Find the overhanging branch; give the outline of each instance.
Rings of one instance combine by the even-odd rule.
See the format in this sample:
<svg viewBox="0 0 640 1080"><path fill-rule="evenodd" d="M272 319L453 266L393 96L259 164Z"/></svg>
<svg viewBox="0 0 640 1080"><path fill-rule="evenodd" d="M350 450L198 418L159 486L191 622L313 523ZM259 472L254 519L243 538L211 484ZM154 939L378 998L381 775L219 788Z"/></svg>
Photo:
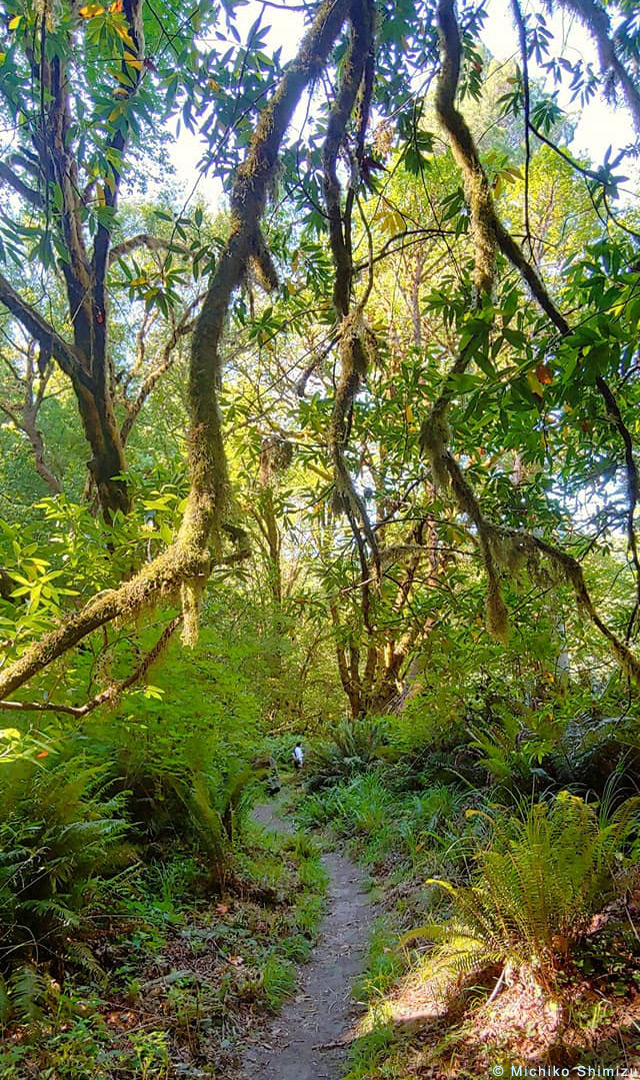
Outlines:
<svg viewBox="0 0 640 1080"><path fill-rule="evenodd" d="M324 0L297 56L288 66L275 93L263 111L253 135L244 163L237 169L232 190L230 231L197 321L192 340L189 382L189 450L190 490L182 523L174 543L123 585L95 596L80 610L37 641L0 674L0 699L5 699L93 631L116 618L130 619L160 599L182 593L186 640L192 641L196 631L197 599L207 583L213 561L219 558L222 515L227 498L228 481L218 397L222 368L220 341L231 296L243 279L254 247L256 230L265 206L268 188L277 165L281 143L305 86L321 73L348 12L349 0Z"/></svg>
<svg viewBox="0 0 640 1080"><path fill-rule="evenodd" d="M595 608L578 561L560 549L530 534L497 527L485 518L478 499L460 466L447 447L449 433L446 419L450 398L451 375L464 370L467 362L464 348L459 354L439 396L422 428L422 445L428 452L435 478L450 486L460 510L475 526L488 581L487 602L487 620L489 631L505 641L508 631L507 611L502 594L499 569L512 573L523 564L534 574L541 573L540 556L546 557L555 579L572 585L579 606L609 643L614 653L630 676L640 684L640 663L632 652L602 620ZM571 327L550 296L541 278L497 216L491 197L482 203L482 213L490 231L476 240L481 246L494 236L501 251L520 273L540 306L563 336L571 334ZM460 66L460 38L452 0L440 0L438 11L441 34L442 66L437 98L450 107L455 95ZM628 529L635 561L638 556L635 536L634 517L638 494L638 479L630 433L624 424L614 396L605 380L598 376L595 384L606 402L608 414L623 439L627 469L629 508ZM453 151L470 183L481 172L480 183L484 174L467 126L460 114L456 113L464 127L451 127L452 113L440 105L439 112L449 135ZM468 187L468 198L478 189Z"/></svg>
<svg viewBox="0 0 640 1080"><path fill-rule="evenodd" d="M48 701L44 702L0 701L0 710L25 711L49 711L71 715L80 719L104 704L112 704L118 700L126 690L142 679L152 665L164 651L175 631L182 621L182 615L178 615L166 626L153 648L146 653L142 660L125 679L111 684L81 706L75 707Z"/></svg>
<svg viewBox="0 0 640 1080"><path fill-rule="evenodd" d="M191 255L190 248L173 240L159 238L147 233L140 233L111 247L108 261L111 266L116 260L137 249L143 247L150 251L165 251L178 253L184 255Z"/></svg>
<svg viewBox="0 0 640 1080"><path fill-rule="evenodd" d="M27 201L30 205L38 209L44 209L44 201L39 191L32 188L21 180L14 170L0 161L0 180L10 185L14 191Z"/></svg>

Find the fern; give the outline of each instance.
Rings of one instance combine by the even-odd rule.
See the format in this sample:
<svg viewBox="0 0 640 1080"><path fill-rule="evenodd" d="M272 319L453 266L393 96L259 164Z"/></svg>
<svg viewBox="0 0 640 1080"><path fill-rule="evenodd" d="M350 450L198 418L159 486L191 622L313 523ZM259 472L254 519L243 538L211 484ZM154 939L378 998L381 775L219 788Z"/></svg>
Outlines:
<svg viewBox="0 0 640 1080"><path fill-rule="evenodd" d="M210 887L217 891L222 888L230 872L234 846L244 811L248 805L251 784L266 775L267 770L236 766L230 770L228 776L215 782L202 771L193 771L191 790L185 802L189 812L195 837L208 862L208 875Z"/></svg>
<svg viewBox="0 0 640 1080"><path fill-rule="evenodd" d="M385 756L387 738L385 726L381 720L342 721L331 734L331 739L314 749L309 756L307 767L308 771L307 788L312 791L337 784L369 769L371 765Z"/></svg>
<svg viewBox="0 0 640 1080"><path fill-rule="evenodd" d="M11 1014L21 1021L33 1023L41 1019L47 991L47 984L45 978L30 965L25 965L14 972L9 984L9 997Z"/></svg>
<svg viewBox="0 0 640 1080"><path fill-rule="evenodd" d="M0 1025L6 1024L10 1017L11 1013L11 1003L8 986L3 976L0 973Z"/></svg>
<svg viewBox="0 0 640 1080"><path fill-rule="evenodd" d="M122 842L128 825L123 815L124 796L104 797L105 768L87 768L81 759L72 759L43 767L31 761L18 760L2 766L3 793L8 793L0 814L0 957L5 969L37 956L41 944L60 958L69 945L69 929L76 937L83 932L87 907L95 882L102 873L112 874L115 867L135 857L130 846Z"/></svg>
<svg viewBox="0 0 640 1080"><path fill-rule="evenodd" d="M478 968L497 962L515 969L528 967L542 979L548 978L575 942L584 934L591 918L617 889L619 855L637 828L640 799L629 800L610 814L564 791L551 802L539 802L530 806L524 814L495 821L492 845L475 853L476 872L471 885L459 887L433 878L429 883L444 887L452 899L456 916L447 924L430 924L408 936L423 936L434 942L434 967L447 966L455 970Z"/></svg>

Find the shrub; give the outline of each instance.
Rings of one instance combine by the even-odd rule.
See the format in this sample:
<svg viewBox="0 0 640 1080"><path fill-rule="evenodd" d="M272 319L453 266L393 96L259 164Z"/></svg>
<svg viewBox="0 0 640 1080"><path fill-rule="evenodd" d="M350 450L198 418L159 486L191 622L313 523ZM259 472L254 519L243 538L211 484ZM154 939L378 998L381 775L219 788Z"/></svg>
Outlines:
<svg viewBox="0 0 640 1080"><path fill-rule="evenodd" d="M501 784L505 793L525 792L531 794L536 790L544 790L553 784L553 775L547 770L549 755L554 746L553 742L543 734L527 731L520 718L514 715L507 709L501 709L499 719L469 726L469 733L472 737L471 747L481 754L478 764L486 770L492 781Z"/></svg>
<svg viewBox="0 0 640 1080"><path fill-rule="evenodd" d="M357 833L367 835L380 829L383 824L389 820L390 810L393 804L393 796L384 783L379 770L374 770L362 775L358 775L340 785L326 791L311 793L300 804L297 811L297 818L303 825L310 826L322 825L330 822L342 835L352 835Z"/></svg>
<svg viewBox="0 0 640 1080"><path fill-rule="evenodd" d="M185 801L185 806L189 816L195 840L208 865L208 883L215 890L220 890L227 879L230 869L235 839L250 800L251 783L265 775L266 770L255 771L251 766L244 767L237 765L231 768L226 778L215 779L202 772L193 772L191 786Z"/></svg>
<svg viewBox="0 0 640 1080"><path fill-rule="evenodd" d="M384 751L387 744L386 726L380 719L366 720L356 721L342 721L332 733L331 738L313 749L307 759L307 787L309 791L315 791L338 784L360 773L366 772L373 764L385 756Z"/></svg>
<svg viewBox="0 0 640 1080"><path fill-rule="evenodd" d="M547 980L578 938L584 935L592 917L618 889L621 851L637 827L638 799L628 800L611 815L564 791L552 801L533 803L524 813L495 821L492 844L475 855L476 871L471 885L460 887L437 881L451 896L456 914L448 923L428 925L415 933L439 944L435 954L435 965L468 971L495 963L514 970L526 969L542 981Z"/></svg>

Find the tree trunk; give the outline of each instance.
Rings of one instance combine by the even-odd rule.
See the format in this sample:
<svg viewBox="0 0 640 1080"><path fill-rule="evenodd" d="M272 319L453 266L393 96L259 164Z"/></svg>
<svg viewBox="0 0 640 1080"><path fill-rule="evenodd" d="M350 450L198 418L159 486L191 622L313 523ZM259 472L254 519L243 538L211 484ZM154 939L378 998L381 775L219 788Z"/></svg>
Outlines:
<svg viewBox="0 0 640 1080"><path fill-rule="evenodd" d="M130 508L130 499L124 475L126 471L126 460L110 394L105 386L103 393L96 394L95 389L83 378L74 378L73 385L85 435L93 454L87 465L96 489L105 520L110 521L117 510L127 514Z"/></svg>

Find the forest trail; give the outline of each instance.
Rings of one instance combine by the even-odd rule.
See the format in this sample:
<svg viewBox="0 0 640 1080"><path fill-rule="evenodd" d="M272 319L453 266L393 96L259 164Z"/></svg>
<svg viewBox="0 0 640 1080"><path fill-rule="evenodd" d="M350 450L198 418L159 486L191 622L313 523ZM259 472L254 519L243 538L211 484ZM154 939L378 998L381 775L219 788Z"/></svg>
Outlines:
<svg viewBox="0 0 640 1080"><path fill-rule="evenodd" d="M326 909L315 948L308 963L301 966L296 995L269 1025L259 1031L243 1057L242 1080L338 1080L342 1077L349 1027L355 1015L351 995L354 980L363 971L374 905L364 888L364 872L341 853L326 852L321 859L329 877ZM291 826L280 817L278 802L258 807L254 815L261 824L278 832L292 832Z"/></svg>

